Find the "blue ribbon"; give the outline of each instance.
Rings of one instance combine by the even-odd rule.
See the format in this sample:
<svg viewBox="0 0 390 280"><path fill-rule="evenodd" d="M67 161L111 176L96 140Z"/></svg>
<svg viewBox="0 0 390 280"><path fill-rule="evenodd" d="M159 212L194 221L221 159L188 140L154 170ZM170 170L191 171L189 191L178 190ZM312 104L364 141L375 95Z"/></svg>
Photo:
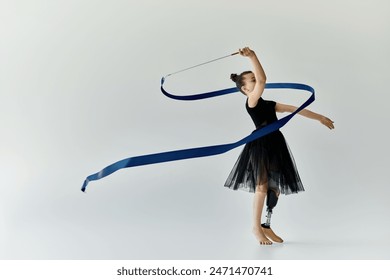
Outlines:
<svg viewBox="0 0 390 280"><path fill-rule="evenodd" d="M158 153L131 157L121 160L106 167L99 172L91 175L86 178L81 189L84 193L89 182L103 178L121 169L126 168L151 164L194 158L210 156L221 154L266 135L283 127L293 116L313 102L315 98L315 91L311 86L303 84L293 83L267 83L265 87L267 89L296 89L311 92L311 96L298 108L293 112L286 116L264 127L253 132L244 138L236 142L232 143L209 146L178 150ZM186 101L217 97L223 95L233 93L238 91L237 87L193 95L181 96L170 94L163 87L165 79L164 76L161 80L161 92L168 97L173 99Z"/></svg>

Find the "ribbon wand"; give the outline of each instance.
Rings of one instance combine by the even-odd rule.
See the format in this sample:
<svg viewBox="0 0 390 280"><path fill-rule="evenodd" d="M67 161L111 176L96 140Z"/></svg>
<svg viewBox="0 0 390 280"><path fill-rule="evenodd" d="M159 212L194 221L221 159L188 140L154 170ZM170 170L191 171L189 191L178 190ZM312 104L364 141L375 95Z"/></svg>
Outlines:
<svg viewBox="0 0 390 280"><path fill-rule="evenodd" d="M237 52L221 57L208 61L192 66L175 72L168 74L162 78L164 79L169 76L182 72L189 70L193 68L195 68L206 64L220 60L231 56L239 54L239 52Z"/></svg>

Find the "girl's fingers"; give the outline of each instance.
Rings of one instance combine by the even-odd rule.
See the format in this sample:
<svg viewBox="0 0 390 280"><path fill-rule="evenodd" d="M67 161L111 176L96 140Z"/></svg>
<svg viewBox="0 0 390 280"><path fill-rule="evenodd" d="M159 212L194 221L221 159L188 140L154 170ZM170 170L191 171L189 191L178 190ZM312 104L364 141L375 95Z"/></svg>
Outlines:
<svg viewBox="0 0 390 280"><path fill-rule="evenodd" d="M249 47L245 47L241 49L239 49L239 53L244 56L248 56L250 54L251 50L250 51Z"/></svg>
<svg viewBox="0 0 390 280"><path fill-rule="evenodd" d="M325 117L321 122L321 123L330 129L334 129L334 124L333 124L334 122L328 118Z"/></svg>
<svg viewBox="0 0 390 280"><path fill-rule="evenodd" d="M334 125L333 124L334 122L330 120L329 119L328 126L330 129L334 129Z"/></svg>

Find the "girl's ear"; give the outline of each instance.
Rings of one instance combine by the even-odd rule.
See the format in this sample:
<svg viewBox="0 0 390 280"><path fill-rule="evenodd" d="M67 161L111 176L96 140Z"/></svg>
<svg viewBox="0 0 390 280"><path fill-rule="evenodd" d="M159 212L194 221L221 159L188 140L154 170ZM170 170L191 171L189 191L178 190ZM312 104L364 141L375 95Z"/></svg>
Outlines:
<svg viewBox="0 0 390 280"><path fill-rule="evenodd" d="M246 93L247 93L247 90L244 85L243 87L242 85L241 90Z"/></svg>

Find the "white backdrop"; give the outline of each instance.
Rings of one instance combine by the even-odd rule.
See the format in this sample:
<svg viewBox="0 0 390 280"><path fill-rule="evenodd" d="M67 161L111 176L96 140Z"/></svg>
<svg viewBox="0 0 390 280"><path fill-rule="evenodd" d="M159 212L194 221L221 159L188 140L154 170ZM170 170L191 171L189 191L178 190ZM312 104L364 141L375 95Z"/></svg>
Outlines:
<svg viewBox="0 0 390 280"><path fill-rule="evenodd" d="M68 1L4 1L0 1L0 171L0 258L5 259L390 259L389 186L387 176L390 138L387 129L389 96L387 87L390 40L389 1L362 1L343 0L319 1L221 1L180 0L157 1ZM85 195L80 189L85 177L120 159L150 153L236 141L255 129L244 107L245 98L240 94L189 103L169 100L159 92L160 78L165 74L234 52L248 45L256 51L265 69L269 82L294 82L311 84L316 90L316 100L309 109L327 115L335 121L336 130L331 131L314 121L298 116L282 129L296 160L306 191L301 194L281 197L273 217L273 227L286 241L283 245L259 247L251 233L252 194L228 190L222 186L239 153L240 148L220 156L167 163L122 170L104 179L90 183ZM166 84L168 89L183 94L232 87L229 75L252 67L246 58L236 56L172 77ZM264 98L298 105L308 95L292 91L265 91Z"/></svg>

